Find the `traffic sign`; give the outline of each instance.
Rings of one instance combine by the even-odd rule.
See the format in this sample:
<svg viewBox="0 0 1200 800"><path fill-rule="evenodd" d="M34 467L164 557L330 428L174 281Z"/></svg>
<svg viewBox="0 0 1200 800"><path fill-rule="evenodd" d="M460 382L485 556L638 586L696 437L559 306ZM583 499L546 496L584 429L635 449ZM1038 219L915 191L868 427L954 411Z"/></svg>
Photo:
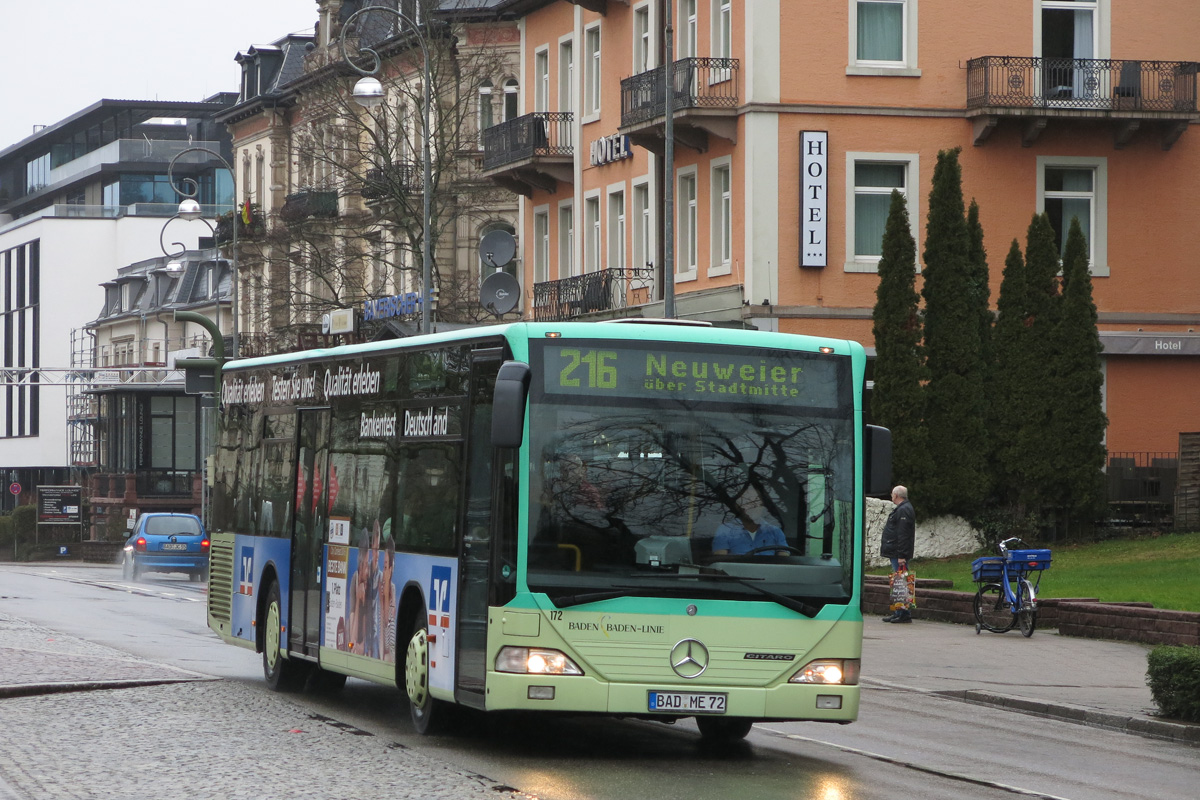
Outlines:
<svg viewBox="0 0 1200 800"><path fill-rule="evenodd" d="M10 484L9 489L10 493L15 496L20 494L22 490L21 484L15 481Z"/></svg>

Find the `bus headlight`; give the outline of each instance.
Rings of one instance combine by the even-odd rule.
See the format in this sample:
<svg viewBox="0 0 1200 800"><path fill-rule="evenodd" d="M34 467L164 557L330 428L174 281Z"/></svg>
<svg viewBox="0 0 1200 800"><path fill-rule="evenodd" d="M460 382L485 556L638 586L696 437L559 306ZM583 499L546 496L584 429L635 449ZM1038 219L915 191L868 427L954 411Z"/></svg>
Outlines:
<svg viewBox="0 0 1200 800"><path fill-rule="evenodd" d="M568 657L560 651L542 648L532 648L507 646L501 649L496 659L496 671L501 672L523 674L550 675L582 675L583 671Z"/></svg>
<svg viewBox="0 0 1200 800"><path fill-rule="evenodd" d="M789 679L789 683L816 684L857 685L859 677L861 663L859 659L818 659L810 662Z"/></svg>

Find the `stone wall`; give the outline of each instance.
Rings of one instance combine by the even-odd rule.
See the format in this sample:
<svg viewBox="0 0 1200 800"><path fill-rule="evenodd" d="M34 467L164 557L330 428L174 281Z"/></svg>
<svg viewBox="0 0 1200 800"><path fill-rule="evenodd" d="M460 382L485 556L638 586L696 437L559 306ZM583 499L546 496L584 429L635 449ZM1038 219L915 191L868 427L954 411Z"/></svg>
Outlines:
<svg viewBox="0 0 1200 800"><path fill-rule="evenodd" d="M975 552L981 545L981 535L962 518L946 516L917 521L914 558L938 558ZM889 564L888 560L879 556L882 531L888 516L894 507L890 501L868 498L866 502L866 535L864 551L868 566L881 566Z"/></svg>

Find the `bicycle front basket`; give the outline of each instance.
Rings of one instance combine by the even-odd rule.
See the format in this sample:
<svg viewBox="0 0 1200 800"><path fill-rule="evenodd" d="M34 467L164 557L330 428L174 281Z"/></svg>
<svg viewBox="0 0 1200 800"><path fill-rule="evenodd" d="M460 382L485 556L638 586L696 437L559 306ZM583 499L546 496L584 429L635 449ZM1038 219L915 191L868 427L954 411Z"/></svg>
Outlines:
<svg viewBox="0 0 1200 800"><path fill-rule="evenodd" d="M1021 549L1008 551L1007 556L1011 566L1018 566L1022 572L1045 570L1049 568L1051 563L1051 551L1047 549Z"/></svg>
<svg viewBox="0 0 1200 800"><path fill-rule="evenodd" d="M1003 579L1004 558L999 557L984 557L973 560L972 565L972 577L974 582L996 582Z"/></svg>

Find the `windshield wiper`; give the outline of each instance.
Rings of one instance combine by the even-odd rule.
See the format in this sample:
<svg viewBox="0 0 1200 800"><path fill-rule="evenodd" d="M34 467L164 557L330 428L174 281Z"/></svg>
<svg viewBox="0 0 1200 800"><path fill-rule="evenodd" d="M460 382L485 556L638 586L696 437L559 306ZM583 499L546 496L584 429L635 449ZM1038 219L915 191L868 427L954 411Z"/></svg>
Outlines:
<svg viewBox="0 0 1200 800"><path fill-rule="evenodd" d="M790 609L810 618L814 618L819 612L819 608L753 584L751 581L761 581L763 578L743 578L732 575L713 567L706 567L712 571L701 573L672 573L654 576L650 575L645 577L676 578L695 578L709 580L724 580L740 584L767 597L786 608Z"/></svg>
<svg viewBox="0 0 1200 800"><path fill-rule="evenodd" d="M572 595L550 596L549 599L556 608L564 608L594 602L631 596L644 596L645 592L639 589L638 591L611 591L584 593Z"/></svg>

